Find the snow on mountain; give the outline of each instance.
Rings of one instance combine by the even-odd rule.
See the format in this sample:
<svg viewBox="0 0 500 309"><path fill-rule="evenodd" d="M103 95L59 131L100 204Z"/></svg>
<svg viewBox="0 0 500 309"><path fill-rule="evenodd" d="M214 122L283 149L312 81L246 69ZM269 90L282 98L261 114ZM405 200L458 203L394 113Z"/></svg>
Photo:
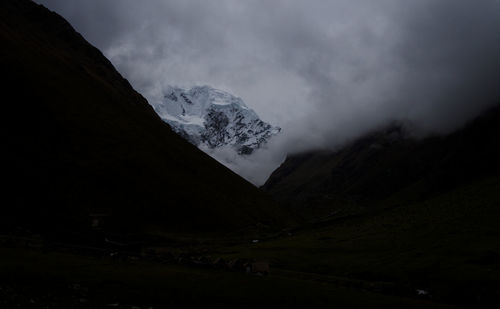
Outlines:
<svg viewBox="0 0 500 309"><path fill-rule="evenodd" d="M281 129L262 121L254 111L246 106L242 99L220 90L207 86L196 86L188 90L175 87L167 87L163 92L163 99L152 106L161 118L171 126L173 130L201 149L215 149L229 146L236 150L239 155L247 155L262 147L271 137L279 133Z"/></svg>

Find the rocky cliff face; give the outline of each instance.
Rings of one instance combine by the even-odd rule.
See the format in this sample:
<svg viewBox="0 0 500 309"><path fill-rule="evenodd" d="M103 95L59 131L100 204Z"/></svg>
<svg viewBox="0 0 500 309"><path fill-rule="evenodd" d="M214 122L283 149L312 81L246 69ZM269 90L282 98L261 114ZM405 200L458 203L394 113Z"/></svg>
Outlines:
<svg viewBox="0 0 500 309"><path fill-rule="evenodd" d="M193 144L201 148L213 149L227 146L231 146L241 155L247 155L261 147L273 136L279 133L281 129L262 121L254 111L246 106L242 99L223 91L218 90L208 86L199 86L186 90L175 87L168 87L164 91L162 101L153 105L155 109L162 119L168 123L175 131Z"/></svg>

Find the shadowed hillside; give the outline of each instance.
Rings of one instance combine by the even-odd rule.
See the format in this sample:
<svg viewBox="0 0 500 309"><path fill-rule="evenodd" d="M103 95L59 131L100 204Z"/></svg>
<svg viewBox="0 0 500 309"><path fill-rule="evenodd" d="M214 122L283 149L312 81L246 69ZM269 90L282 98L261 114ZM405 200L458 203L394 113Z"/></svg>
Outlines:
<svg viewBox="0 0 500 309"><path fill-rule="evenodd" d="M445 136L434 136L421 139L416 139L402 123L395 123L356 140L335 151L316 151L290 156L270 177L263 188L277 198L292 205L298 211L306 205L310 208L323 210L330 213L348 209L358 212L365 208L373 208L377 205L389 206L424 200L464 185L476 182L486 177L499 174L500 168L500 144L497 139L500 134L500 107L492 109L452 134Z"/></svg>
<svg viewBox="0 0 500 309"><path fill-rule="evenodd" d="M265 185L265 189L304 217L307 223L290 233L289 239L277 239L253 248L253 254L272 256L280 267L370 281L374 283L382 281L392 283L385 289L402 293L423 293L435 300L473 308L497 308L499 303L500 281L500 231L498 224L500 216L500 145L498 138L500 131L500 107L489 111L450 135L416 139L400 124L394 124L358 139L336 151L319 151L289 157L273 174Z"/></svg>
<svg viewBox="0 0 500 309"><path fill-rule="evenodd" d="M395 123L356 140L335 151L315 151L288 157L262 188L289 207L286 211L263 193L174 133L97 49L90 45L60 16L28 0L4 0L0 2L0 53L2 113L2 197L0 223L0 307L65 308L156 308L216 305L221 308L254 308L261 307L314 308L451 308L455 306L477 308L499 308L500 287L500 145L500 108L494 108L451 135L415 139L402 124ZM297 226L289 210L305 219Z"/></svg>
<svg viewBox="0 0 500 309"><path fill-rule="evenodd" d="M74 230L87 229L90 212L111 214L108 225L115 229L140 231L157 229L165 231L232 231L259 226L276 226L278 211L275 204L257 189L179 137L159 118L148 104L114 68L101 52L92 46L61 17L41 6L25 0L6 0L0 4L0 66L2 70L2 138L3 142L2 167L4 180L2 209L3 229L20 225L47 230Z"/></svg>

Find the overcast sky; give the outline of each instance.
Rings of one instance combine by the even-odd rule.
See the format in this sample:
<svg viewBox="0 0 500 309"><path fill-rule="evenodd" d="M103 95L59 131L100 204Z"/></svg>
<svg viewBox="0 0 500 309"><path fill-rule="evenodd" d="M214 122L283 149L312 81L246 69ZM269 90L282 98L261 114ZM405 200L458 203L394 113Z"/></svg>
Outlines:
<svg viewBox="0 0 500 309"><path fill-rule="evenodd" d="M271 144L265 157L274 158L266 164L262 158L255 164L266 166L261 174L267 174L286 153L320 147L334 146L393 119L408 120L425 132L449 132L500 99L500 0L302 0L146 0L37 0L63 16L88 40L102 51L137 90L153 102L165 84L185 87L208 84L239 96L265 120L283 128L283 135ZM248 170L257 171L254 163Z"/></svg>

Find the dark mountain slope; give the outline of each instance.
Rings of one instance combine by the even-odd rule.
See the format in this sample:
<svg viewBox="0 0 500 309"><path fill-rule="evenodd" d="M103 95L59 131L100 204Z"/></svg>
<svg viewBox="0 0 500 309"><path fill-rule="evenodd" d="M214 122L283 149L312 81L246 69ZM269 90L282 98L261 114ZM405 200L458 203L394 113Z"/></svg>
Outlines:
<svg viewBox="0 0 500 309"><path fill-rule="evenodd" d="M82 38L62 17L28 0L3 0L0 5L0 52L2 112L2 175L4 180L2 210L2 228L24 225L49 230L71 230L86 229L91 211L111 214L110 225L121 230L141 230L157 228L169 231L229 231L257 225L276 225L279 212L271 201L257 189L179 137L159 118L141 95L136 92L101 53Z"/></svg>
<svg viewBox="0 0 500 309"><path fill-rule="evenodd" d="M289 157L267 182L265 188L276 197L285 201L309 221L290 233L288 239L277 239L267 243L261 243L254 254L269 254L282 268L290 268L378 282L391 282L386 288L408 294L426 292L431 299L472 308L497 308L500 288L500 230L498 226L500 215L500 148L498 140L500 132L500 108L496 107L456 132L446 136L417 139L411 137L401 124L394 124L365 136L334 152L321 151Z"/></svg>
<svg viewBox="0 0 500 309"><path fill-rule="evenodd" d="M438 136L421 139L416 139L410 136L402 124L394 124L358 139L337 151L319 151L291 156L273 173L263 188L279 199L292 204L299 208L305 205L313 208L325 208L327 212L339 210L340 205L349 206L353 212L352 206L363 207L379 204L386 206L423 200L463 185L477 181L485 177L498 174L500 170L500 144L497 139L500 134L500 108L496 107L449 136Z"/></svg>

